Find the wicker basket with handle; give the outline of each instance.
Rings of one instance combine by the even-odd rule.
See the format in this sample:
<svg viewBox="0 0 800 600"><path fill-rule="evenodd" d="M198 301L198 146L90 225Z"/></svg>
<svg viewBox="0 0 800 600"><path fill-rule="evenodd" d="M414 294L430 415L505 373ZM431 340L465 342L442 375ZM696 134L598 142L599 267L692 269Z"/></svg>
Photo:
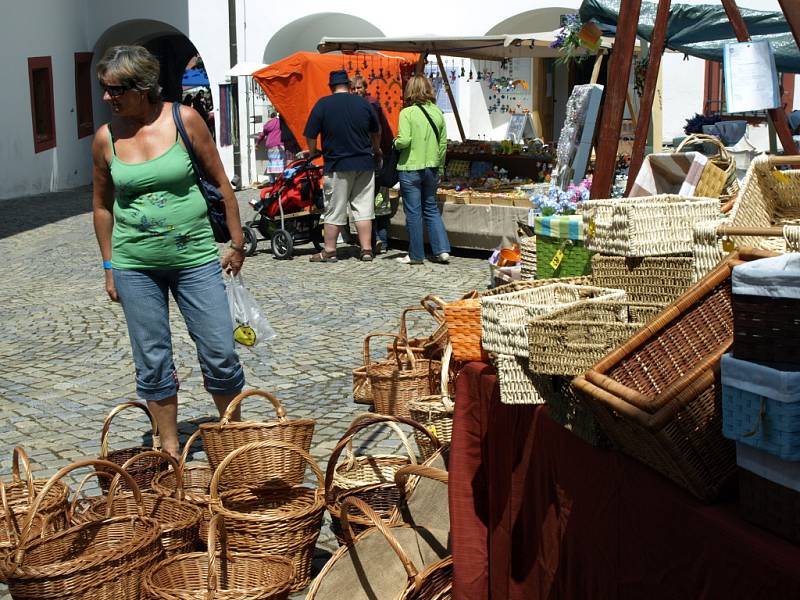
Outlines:
<svg viewBox="0 0 800 600"><path fill-rule="evenodd" d="M34 501L22 530L18 549L4 560L0 570L6 573L11 598L45 600L145 600L141 586L143 575L160 557L162 550L159 539L160 527L154 519L144 516L143 498L133 477L114 463L97 460L85 460L63 467L46 482ZM137 501L139 509L136 515L111 517L96 521L89 521L41 539L36 539L35 523L39 517L39 511L54 486L74 469L92 467L97 470L121 475Z"/></svg>
<svg viewBox="0 0 800 600"><path fill-rule="evenodd" d="M686 146L698 143L714 145L717 150L717 154L711 157L708 164L715 168L706 167L696 188L696 196L720 197L722 212L726 213L730 211L739 189L736 173L736 162L718 137L705 134L691 134L684 139L674 152L681 152Z"/></svg>
<svg viewBox="0 0 800 600"><path fill-rule="evenodd" d="M291 561L287 558L269 554L233 552L229 550L222 515L215 515L210 524L207 540L207 551L185 554L163 560L147 572L143 584L144 589L150 598L162 600L283 600L287 598L295 574Z"/></svg>
<svg viewBox="0 0 800 600"><path fill-rule="evenodd" d="M733 337L730 278L733 266L743 261L761 258L770 254L754 251L735 253L624 344L605 357L582 376L573 380L573 387L583 395L610 439L625 452L664 474L699 498L712 500L735 471L735 453L733 443L723 437L719 377L719 360L731 345Z"/></svg>
<svg viewBox="0 0 800 600"><path fill-rule="evenodd" d="M142 504L146 515L156 520L161 528L160 540L166 556L173 556L193 549L198 540L200 522L202 518L201 508L185 501L184 495L183 480L179 477L173 496L163 496L153 491L142 492L142 503L129 492L121 492L95 503L88 513L96 519L102 519L107 512L110 516L125 515L135 515ZM177 461L164 452L173 472L177 473L180 471ZM138 455L129 459L128 463L140 459ZM147 451L142 454L162 453L158 451Z"/></svg>
<svg viewBox="0 0 800 600"><path fill-rule="evenodd" d="M258 389L244 391L233 399L218 423L204 423L199 426L206 454L211 467L216 470L226 456L238 448L257 441L279 441L297 445L307 453L310 448L316 421L309 419L289 419L281 402L271 393ZM261 457L255 449L249 455L250 460L248 464L237 463L229 466L219 484L224 488L263 487L279 484L292 485L302 482L306 466L302 457L291 453L266 451ZM242 400L255 396L268 400L275 410L277 419L269 422L251 421L233 421L232 417Z"/></svg>
<svg viewBox="0 0 800 600"><path fill-rule="evenodd" d="M323 476L313 458L298 446L280 441L265 441L251 443L236 449L227 456L215 471L210 487L212 513L223 515L230 548L235 551L273 554L287 557L291 560L295 571L295 579L290 589L294 592L305 588L310 580L311 564L322 523L322 518L325 508ZM235 463L249 464L251 454L260 457L266 452L276 454L297 454L311 467L319 485L315 488L300 485L257 489L236 489L220 492L219 485L228 466Z"/></svg>
<svg viewBox="0 0 800 600"><path fill-rule="evenodd" d="M105 418L101 432L100 444L101 448L98 458L102 461L106 460L118 465L126 463L130 458L147 450L160 450L160 445L157 422L145 404L140 402L124 402L114 407ZM140 446L114 450L109 450L108 435L113 420L120 412L134 408L146 413L151 425L152 447L150 448ZM130 465L129 471L141 490L150 489L152 480L158 472L165 469L167 464L162 455L149 455ZM103 492L107 494L110 481L108 478L100 478L99 482Z"/></svg>
<svg viewBox="0 0 800 600"><path fill-rule="evenodd" d="M202 511L198 540L202 542L208 538L208 528L211 517L209 488L213 471L207 463L197 463L187 464L188 456L192 446L201 434L198 428L189 438L185 444L178 466L178 471L164 471L160 473L153 479L152 486L153 490L165 497L171 497L176 494L179 483L178 477L183 487L183 500L196 506Z"/></svg>
<svg viewBox="0 0 800 600"><path fill-rule="evenodd" d="M449 386L449 370L453 347L449 346L445 350L442 361L440 394L420 398L409 403L409 410L413 419L434 434L440 443L444 445L450 444L452 437L454 402L450 399ZM428 436L415 429L414 435L421 456L426 461L439 448L433 444Z"/></svg>

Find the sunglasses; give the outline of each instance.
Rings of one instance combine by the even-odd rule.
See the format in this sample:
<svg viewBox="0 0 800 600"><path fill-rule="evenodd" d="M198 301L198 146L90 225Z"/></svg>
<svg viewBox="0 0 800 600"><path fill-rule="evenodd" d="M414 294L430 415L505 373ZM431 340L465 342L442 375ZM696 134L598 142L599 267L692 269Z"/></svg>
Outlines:
<svg viewBox="0 0 800 600"><path fill-rule="evenodd" d="M132 89L132 86L127 84L123 85L109 85L101 84L101 86L106 93L112 98L116 98L123 95L128 90Z"/></svg>

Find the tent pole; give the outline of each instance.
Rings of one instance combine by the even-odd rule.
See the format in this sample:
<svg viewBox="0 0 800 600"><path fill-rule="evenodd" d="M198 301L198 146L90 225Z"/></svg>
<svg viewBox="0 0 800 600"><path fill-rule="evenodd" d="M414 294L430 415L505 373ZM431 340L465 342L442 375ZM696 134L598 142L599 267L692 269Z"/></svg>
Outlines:
<svg viewBox="0 0 800 600"><path fill-rule="evenodd" d="M778 0L779 5L780 5L792 32L797 45L800 47L800 5L794 0Z"/></svg>
<svg viewBox="0 0 800 600"><path fill-rule="evenodd" d="M665 40L671 0L659 0L650 47L648 64L643 93L640 102L639 120L636 127L630 165L626 192L626 196L630 191L643 162L645 149L651 118L653 103L657 86L661 61L665 45Z"/></svg>
<svg viewBox="0 0 800 600"><path fill-rule="evenodd" d="M786 114L782 107L770 109L768 112L786 154L797 154L797 147L792 137L791 131L788 124L788 119ZM746 24L740 12L735 0L721 0L723 6L730 21L739 42L745 42L751 40ZM794 15L798 10L791 11ZM794 34L793 26L792 30Z"/></svg>
<svg viewBox="0 0 800 600"><path fill-rule="evenodd" d="M613 183L616 163L616 156L629 81L629 76L623 77L611 77L605 91L604 105L597 145L597 154L591 191L591 198L609 198ZM630 74L641 4L641 0L621 0L615 41L609 64L609 73Z"/></svg>
<svg viewBox="0 0 800 600"><path fill-rule="evenodd" d="M427 61L427 52L423 51L424 52L420 52L419 58L416 65L415 74L418 75L424 75L424 67Z"/></svg>
<svg viewBox="0 0 800 600"><path fill-rule="evenodd" d="M597 84L603 60L605 53L603 50L599 50L596 56L594 64L590 81L590 84Z"/></svg>
<svg viewBox="0 0 800 600"><path fill-rule="evenodd" d="M440 54L437 51L435 54L439 70L442 75L444 86L450 102L462 142L466 140L465 134L458 107L455 101L443 62Z"/></svg>

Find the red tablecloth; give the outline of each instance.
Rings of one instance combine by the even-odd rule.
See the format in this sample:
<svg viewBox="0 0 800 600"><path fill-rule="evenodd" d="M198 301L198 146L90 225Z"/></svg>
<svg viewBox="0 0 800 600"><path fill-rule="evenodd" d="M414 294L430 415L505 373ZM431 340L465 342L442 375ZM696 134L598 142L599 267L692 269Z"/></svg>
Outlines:
<svg viewBox="0 0 800 600"><path fill-rule="evenodd" d="M600 599L766 599L800 598L800 548L740 519L733 504L704 506L665 478L616 451L594 449L551 420L543 406L513 406L501 404L493 368L482 363L470 363L458 378L450 466L451 528L456 600L535 600L549 598Z"/></svg>

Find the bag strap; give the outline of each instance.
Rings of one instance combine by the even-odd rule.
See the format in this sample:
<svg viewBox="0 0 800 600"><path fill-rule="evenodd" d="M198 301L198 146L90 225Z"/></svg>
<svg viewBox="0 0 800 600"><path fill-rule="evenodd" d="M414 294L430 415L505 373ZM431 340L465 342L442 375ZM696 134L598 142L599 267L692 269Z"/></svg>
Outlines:
<svg viewBox="0 0 800 600"><path fill-rule="evenodd" d="M176 102L173 102L172 109L173 118L178 132L182 140L191 161L195 173L199 179L207 179L204 171L199 164L190 138L186 130L180 114L180 104Z"/></svg>
<svg viewBox="0 0 800 600"><path fill-rule="evenodd" d="M439 130L435 125L432 119L425 109L421 105L417 105L423 113L433 130L435 134L438 143L439 137Z"/></svg>

